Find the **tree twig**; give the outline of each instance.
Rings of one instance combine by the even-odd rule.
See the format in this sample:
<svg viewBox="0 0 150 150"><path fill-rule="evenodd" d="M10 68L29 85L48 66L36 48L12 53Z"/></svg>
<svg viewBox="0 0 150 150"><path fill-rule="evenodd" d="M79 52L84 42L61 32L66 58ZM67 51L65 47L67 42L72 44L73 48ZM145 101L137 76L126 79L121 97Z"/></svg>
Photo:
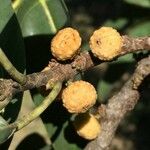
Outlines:
<svg viewBox="0 0 150 150"><path fill-rule="evenodd" d="M89 52L82 52L71 62L62 64L56 61L49 62L49 70L47 71L30 74L26 76L26 80L25 84L21 84L10 79L0 79L0 109L4 108L11 100L13 96L17 93L22 92L26 90L36 88L47 84L48 82L55 83L58 81L63 82L75 77L79 73L88 69L102 62L97 62ZM91 149L101 150L108 149L117 127L121 120L125 116L126 112L132 109L136 103L139 97L139 94L137 90L142 81L150 72L150 56L149 58L142 60L139 64L133 76L124 86L117 95L114 96L110 99L108 104L104 110L106 115L102 120L102 132L98 138L87 146L86 149L90 150ZM125 37L124 40L123 52L118 57L125 54L133 52L140 49L145 50L145 49L150 50L149 37L132 39ZM3 65L3 60L2 63Z"/></svg>
<svg viewBox="0 0 150 150"><path fill-rule="evenodd" d="M47 84L48 81L54 83L57 81L66 81L71 78L73 78L79 73L85 71L101 62L96 59L88 52L83 52L76 56L76 58L71 62L62 64L56 61L52 61L48 63L50 64L48 65L50 69L48 71L35 73L27 75L25 80L25 78L21 75L21 77L19 74L19 81L20 79L22 83L26 83L22 85L10 79L1 79L0 82L0 110L6 106L10 101L15 94L30 89L36 88ZM124 41L122 53L118 55L118 57L129 53L134 52L139 49L138 45L140 45L140 49L145 50L145 49L150 50L150 37L132 38L125 36ZM6 61L1 61L3 65L7 65L4 62ZM11 76L16 76L16 80L18 79L18 75L13 75ZM6 58L8 57L4 57L2 58ZM8 66L4 67L7 68L7 67Z"/></svg>
<svg viewBox="0 0 150 150"><path fill-rule="evenodd" d="M128 111L132 110L136 104L139 98L139 93L137 89L144 79L146 77L149 75L150 75L150 55L149 57L144 59L139 62L134 74L133 75L131 78L123 87L119 92L119 93L110 98L104 110L104 106L102 107L103 111L105 111L103 118L101 118L101 121L102 131L96 140L95 140L91 142L86 146L85 150L109 150L109 147L116 130L120 122ZM99 112L101 112L101 108L99 106Z"/></svg>
<svg viewBox="0 0 150 150"><path fill-rule="evenodd" d="M126 35L124 36L122 36L123 42L122 50L120 55L124 55L126 54L135 52L141 50L150 50L150 37L143 37L133 38Z"/></svg>

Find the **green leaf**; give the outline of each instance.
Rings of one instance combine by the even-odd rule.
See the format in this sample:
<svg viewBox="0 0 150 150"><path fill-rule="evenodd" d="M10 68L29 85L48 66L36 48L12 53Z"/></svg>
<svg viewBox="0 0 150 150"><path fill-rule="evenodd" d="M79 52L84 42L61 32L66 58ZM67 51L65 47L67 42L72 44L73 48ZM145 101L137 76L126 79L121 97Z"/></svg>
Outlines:
<svg viewBox="0 0 150 150"><path fill-rule="evenodd" d="M129 34L129 35L138 37L139 36L149 36L150 34L150 21L146 21L144 22L139 22L141 23L134 25L136 26L133 26L127 30L127 34Z"/></svg>
<svg viewBox="0 0 150 150"><path fill-rule="evenodd" d="M97 88L98 96L99 103L100 101L101 103L105 101L105 100L109 95L112 88L112 84L109 83L104 80L100 81L99 81Z"/></svg>
<svg viewBox="0 0 150 150"><path fill-rule="evenodd" d="M116 64L125 63L133 63L135 61L133 57L133 54L127 54L123 56L122 56L117 59L118 60L111 63L111 64L115 64L118 63Z"/></svg>
<svg viewBox="0 0 150 150"><path fill-rule="evenodd" d="M36 142L41 142L40 140L41 140L45 141L43 143L46 145L50 146L51 143L47 132L45 127L40 117L39 117L27 126L20 130L15 133L11 143L9 147L9 149L18 149L16 148L20 146L22 147L27 145L24 145L25 141L30 139L30 136L37 135L38 135L39 139L37 137ZM23 116L27 114L32 111L35 107L31 96L30 91L29 92L28 90L24 92L22 101L22 105L19 113L19 117L18 118ZM33 144L34 146L35 142L34 140L30 140L30 144ZM36 146L31 147L34 149L34 147L38 147ZM22 149L21 147L20 149Z"/></svg>
<svg viewBox="0 0 150 150"><path fill-rule="evenodd" d="M79 136L77 134L71 122L71 114L63 107L61 102L57 100L55 100L46 111L42 114L42 119L44 123L45 121L45 125L47 129L47 131L52 142L52 145L55 150L58 150L63 148L66 150L80 150L84 148L87 143L88 142ZM44 97L39 94L36 94L33 96L35 104L39 105L40 101L42 101L43 98Z"/></svg>
<svg viewBox="0 0 150 150"><path fill-rule="evenodd" d="M106 101L110 96L110 95L112 96L115 89L116 83L119 83L118 81L120 80L120 83L123 82L121 80L124 74L128 73L133 72L133 69L135 65L135 61L132 54L128 54L121 57L120 57L115 61L109 62L108 65L107 72L106 70L105 75L101 81L100 79L97 86L98 98L99 102L106 102Z"/></svg>
<svg viewBox="0 0 150 150"><path fill-rule="evenodd" d="M2 144L4 142L14 133L15 129L15 128L12 127L8 125L8 124L2 117L1 115L0 117L0 144Z"/></svg>
<svg viewBox="0 0 150 150"><path fill-rule="evenodd" d="M8 125L7 121L4 119L2 118L4 117L0 116L0 128L4 128L3 127Z"/></svg>
<svg viewBox="0 0 150 150"><path fill-rule="evenodd" d="M0 0L0 33L1 33L5 26L8 22L11 17L12 17L13 13L13 12L10 6L11 4L10 0Z"/></svg>
<svg viewBox="0 0 150 150"><path fill-rule="evenodd" d="M1 20L0 23L0 46L3 50L5 54L6 54L8 58L17 69L18 70L23 73L25 72L25 55L24 40L23 40L21 32L20 27L15 14L11 6L11 2L10 0L6 0L4 1L0 0L0 18L6 18ZM20 107L22 98L21 94L17 95L13 98L19 100L14 104L10 103L5 109L4 116L4 118L11 119L11 121L17 117ZM10 78L6 72L2 67L0 67L2 71L1 70L2 74L0 74L1 77L6 78ZM7 132L7 129L4 130Z"/></svg>
<svg viewBox="0 0 150 150"><path fill-rule="evenodd" d="M127 2L132 4L141 6L142 7L150 7L150 0L124 0Z"/></svg>
<svg viewBox="0 0 150 150"><path fill-rule="evenodd" d="M36 35L50 34L54 34L56 33L58 29L62 28L67 22L67 10L63 0L24 0L20 5L16 13L21 26L22 32L24 37Z"/></svg>
<svg viewBox="0 0 150 150"><path fill-rule="evenodd" d="M52 125L54 124L46 124L46 127L51 138L52 137L57 136L56 140L54 141L53 142L53 146L55 150L59 150L62 149L63 146L65 150L79 150L83 149L87 142L87 141L82 138L78 135L77 134L72 124L68 122L64 122L66 123L63 123L61 127L59 125L58 127L54 126ZM58 135L57 133L58 131Z"/></svg>
<svg viewBox="0 0 150 150"><path fill-rule="evenodd" d="M7 3L3 1L3 4L1 1L0 8L4 8L3 9L2 11L1 9L0 18L2 18L6 17L5 22L1 26L0 31L1 29L0 40L0 46L3 50L5 54L6 54L8 58L17 69L18 70L23 73L25 72L25 52L24 43L21 32L20 27L17 20L16 16L11 6L10 0L6 0L7 2ZM18 103L12 104L11 103L6 107L4 115L7 119L10 118L16 119L21 103L21 94L15 96L14 99L16 98L17 100L19 99ZM10 78L6 72L2 67L1 70L3 70L4 74L3 72L0 76L4 78ZM11 15L6 15L6 14L10 14Z"/></svg>
<svg viewBox="0 0 150 150"><path fill-rule="evenodd" d="M115 20L107 20L104 24L104 26L108 26L112 27L116 29L120 29L124 27L128 22L129 21L125 18L119 18Z"/></svg>
<svg viewBox="0 0 150 150"><path fill-rule="evenodd" d="M19 71L24 72L25 70L25 54L24 43L18 22L14 12L11 6L10 0L6 0L2 2L2 0L0 0L0 18L2 18L2 21L0 21L0 46L3 50L7 56L13 64Z"/></svg>

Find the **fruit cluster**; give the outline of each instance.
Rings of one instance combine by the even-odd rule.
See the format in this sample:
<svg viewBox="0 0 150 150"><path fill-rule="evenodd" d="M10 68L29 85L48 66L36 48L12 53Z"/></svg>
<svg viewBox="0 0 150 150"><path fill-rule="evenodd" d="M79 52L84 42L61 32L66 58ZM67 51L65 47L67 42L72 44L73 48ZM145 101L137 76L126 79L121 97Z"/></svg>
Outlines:
<svg viewBox="0 0 150 150"><path fill-rule="evenodd" d="M96 91L93 85L87 82L80 80L81 81L76 81L71 83L63 90L61 98L62 98L63 106L71 113L77 114L76 115L76 116L73 123L76 130L79 135L84 138L90 140L94 139L100 134L101 128L100 123L96 118L96 117L88 112L89 109L96 103L97 95ZM89 46L90 44L91 51L95 57L99 58L101 60L106 60L104 61L112 60L113 58L118 56L121 52L122 46L123 46L123 42L122 38L118 32L114 29L110 27L102 27L94 32L90 39ZM81 38L77 30L69 27L59 31L54 37L51 42L51 52L52 54L57 60L62 61L71 60L79 53L81 44ZM47 70L47 68L43 70L43 71ZM47 89L50 87L46 87Z"/></svg>
<svg viewBox="0 0 150 150"><path fill-rule="evenodd" d="M101 60L112 60L112 59L120 54L122 49L123 43L123 41L121 36L116 30L111 27L101 27L101 28L95 31L94 32L90 39L89 44L92 52L94 56L99 58ZM51 49L50 47L53 56L59 60L64 61L69 59L73 59L78 52L79 52L81 44L81 38L77 30L69 27L59 31L54 37L51 42Z"/></svg>
<svg viewBox="0 0 150 150"><path fill-rule="evenodd" d="M97 95L96 91L93 85L87 82L80 80L81 81L76 81L69 84L67 88L63 90L62 97L63 104L66 109L71 113L73 113L77 114L73 124L78 134L82 137L86 139L91 140L97 137L100 132L100 124L96 118L92 115L88 113L87 114L87 110L93 106L96 103Z"/></svg>

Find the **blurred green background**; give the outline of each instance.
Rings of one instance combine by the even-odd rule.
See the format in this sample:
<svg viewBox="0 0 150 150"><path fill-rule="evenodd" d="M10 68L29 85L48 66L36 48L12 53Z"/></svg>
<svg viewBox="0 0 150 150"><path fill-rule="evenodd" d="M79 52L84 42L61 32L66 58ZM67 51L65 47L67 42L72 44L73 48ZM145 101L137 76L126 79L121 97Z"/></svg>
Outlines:
<svg viewBox="0 0 150 150"><path fill-rule="evenodd" d="M76 28L80 33L83 40L82 43L82 50L90 50L89 48L88 41L94 30L102 26L110 26L116 28L122 35L125 34L136 37L150 35L150 0L64 0L13 0L14 4L12 9L10 0L0 0L0 47L1 47L18 70L27 74L40 71L48 64L48 62L52 57L49 51L50 43L52 38L58 30L64 27L69 26ZM19 150L25 150L29 148L33 150L47 150L51 149L58 150L82 150L88 142L77 135L71 122L72 120L72 115L68 113L59 100L57 100L41 115L41 119L37 122L33 122L33 126L29 127L0 146L0 149ZM141 97L135 109L123 120L118 129L115 137L112 143L111 150L150 150L150 117L150 79L148 76L140 88ZM103 103L107 103L108 98L115 94L128 79L132 74L135 68L137 60L147 55L146 51L142 53L129 54L118 59L112 62L102 64L84 73L84 75L79 75L75 78L80 79L82 78L92 83L96 88L98 92L98 97L97 104ZM6 120L13 122L18 116L30 111L44 99L37 88L26 93L17 95L14 99L13 102L8 105L5 111L2 115ZM8 74L0 67L1 78L9 78ZM38 130L35 129L35 124L38 125Z"/></svg>

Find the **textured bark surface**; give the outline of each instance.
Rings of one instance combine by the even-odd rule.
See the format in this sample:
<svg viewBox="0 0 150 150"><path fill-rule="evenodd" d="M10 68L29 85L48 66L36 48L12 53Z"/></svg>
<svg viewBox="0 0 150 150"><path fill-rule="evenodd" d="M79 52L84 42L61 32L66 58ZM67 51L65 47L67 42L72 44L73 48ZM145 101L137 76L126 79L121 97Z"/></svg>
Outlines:
<svg viewBox="0 0 150 150"><path fill-rule="evenodd" d="M109 100L107 105L102 107L100 106L98 110L103 113L101 120L102 127L102 131L98 138L87 145L86 150L106 150L108 149L117 128L120 122L128 111L132 110L139 99L139 95L138 88L141 84L145 77L150 74L150 56L140 61L135 72L131 78L123 87L120 91ZM27 79L26 84L22 85L11 79L0 79L0 110L6 106L11 100L13 96L17 93L27 90L44 86L49 82L51 85L57 81L66 81L74 78L77 74L87 70L92 67L96 65L102 63L96 59L88 52L83 52L79 54L81 55L76 56L74 60L70 62L60 63L53 59L48 65L49 69L46 71L27 75ZM124 35L124 44L122 48L122 52L116 57L140 50L146 50L144 49L150 50L150 37L138 38L130 38Z"/></svg>
<svg viewBox="0 0 150 150"><path fill-rule="evenodd" d="M46 85L49 81L50 84L52 84L58 81L66 81L70 79L73 79L75 75L76 75L82 71L84 71L94 66L93 60L92 59L88 52L84 52L77 56L73 62L71 63L65 64L61 64L54 60L50 62L49 63L48 68L49 66L49 70L43 72L35 73L28 75L27 76L27 80L25 84L23 85L20 84L16 82L11 79L1 79L0 82L0 95L1 93L0 100L0 108L2 108L9 103L9 102L16 93L22 92L29 89L38 88L38 87Z"/></svg>
<svg viewBox="0 0 150 150"><path fill-rule="evenodd" d="M142 82L146 76L150 75L150 57L144 59L139 62L136 70L135 71L135 72L131 78L122 88L118 93L108 100L108 104L104 107L99 106L99 113L104 112L102 113L106 115L102 115L104 116L100 119L101 121L102 131L96 140L93 141L89 143L85 149L86 150L108 150L111 143L112 139L114 136L116 130L120 122L128 111L132 110L136 104L139 98L139 94L138 89L139 86Z"/></svg>
<svg viewBox="0 0 150 150"><path fill-rule="evenodd" d="M143 37L133 38L126 35L121 37L123 38L123 45L121 55L123 55L129 53L130 53L141 50L150 50L150 37Z"/></svg>

